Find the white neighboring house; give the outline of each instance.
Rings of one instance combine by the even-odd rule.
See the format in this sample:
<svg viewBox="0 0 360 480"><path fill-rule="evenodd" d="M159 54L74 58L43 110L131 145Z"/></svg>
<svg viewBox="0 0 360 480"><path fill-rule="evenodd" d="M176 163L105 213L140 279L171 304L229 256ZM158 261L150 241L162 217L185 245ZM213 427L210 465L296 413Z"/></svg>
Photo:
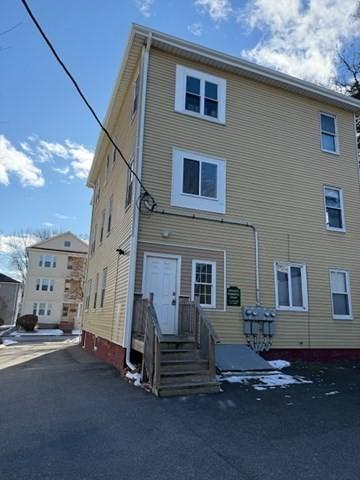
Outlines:
<svg viewBox="0 0 360 480"><path fill-rule="evenodd" d="M61 321L74 321L79 328L82 310L85 267L88 251L88 244L70 232L66 232L35 244L27 249L28 257L28 268L24 291L22 310L22 315L29 314L36 314L39 319L38 323L39 327L57 327Z"/></svg>

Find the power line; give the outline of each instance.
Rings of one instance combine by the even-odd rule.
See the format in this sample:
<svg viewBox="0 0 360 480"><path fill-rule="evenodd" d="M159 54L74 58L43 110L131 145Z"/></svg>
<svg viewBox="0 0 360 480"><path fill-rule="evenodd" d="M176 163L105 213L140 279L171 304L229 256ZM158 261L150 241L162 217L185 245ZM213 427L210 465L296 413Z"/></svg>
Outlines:
<svg viewBox="0 0 360 480"><path fill-rule="evenodd" d="M31 19L42 37L55 57L57 61L70 79L78 93L82 99L100 127L115 149L119 154L127 167L137 180L143 190L143 195L150 197L152 204L152 210L157 205L154 198L146 188L135 171L131 168L130 164L114 141L108 130L104 126L93 108L85 96L77 82L62 60L34 15L26 1L27 0L21 0L22 3Z"/></svg>

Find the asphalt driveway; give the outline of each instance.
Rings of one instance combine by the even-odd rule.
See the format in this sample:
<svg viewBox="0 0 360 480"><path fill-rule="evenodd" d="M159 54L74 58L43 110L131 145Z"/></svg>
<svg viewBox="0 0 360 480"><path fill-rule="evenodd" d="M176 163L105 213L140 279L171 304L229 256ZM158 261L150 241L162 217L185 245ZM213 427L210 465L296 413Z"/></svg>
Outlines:
<svg viewBox="0 0 360 480"><path fill-rule="evenodd" d="M0 348L0 480L64 479L68 480L97 479L170 479L216 479L275 479L358 480L360 468L360 365L315 365L311 367L293 366L291 373L302 375L314 382L258 392L249 386L223 383L224 392L216 395L158 399L140 389L127 384L114 369L96 360L71 341L17 344Z"/></svg>

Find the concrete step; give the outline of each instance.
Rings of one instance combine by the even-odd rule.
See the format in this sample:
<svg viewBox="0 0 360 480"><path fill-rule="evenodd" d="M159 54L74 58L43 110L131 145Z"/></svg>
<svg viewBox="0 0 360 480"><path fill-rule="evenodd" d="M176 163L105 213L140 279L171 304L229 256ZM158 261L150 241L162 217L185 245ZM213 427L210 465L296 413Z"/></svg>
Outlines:
<svg viewBox="0 0 360 480"><path fill-rule="evenodd" d="M184 359L161 359L160 364L160 369L161 373L174 372L189 370L195 371L202 370L207 370L209 367L209 361L197 358L193 359L194 358L186 358Z"/></svg>
<svg viewBox="0 0 360 480"><path fill-rule="evenodd" d="M173 385L186 383L189 384L200 382L207 382L211 381L209 369L184 369L182 370L160 371L160 385Z"/></svg>
<svg viewBox="0 0 360 480"><path fill-rule="evenodd" d="M185 383L173 385L161 385L155 394L159 396L175 396L182 395L203 394L216 393L220 392L220 383L213 381L209 381L205 382L201 382Z"/></svg>

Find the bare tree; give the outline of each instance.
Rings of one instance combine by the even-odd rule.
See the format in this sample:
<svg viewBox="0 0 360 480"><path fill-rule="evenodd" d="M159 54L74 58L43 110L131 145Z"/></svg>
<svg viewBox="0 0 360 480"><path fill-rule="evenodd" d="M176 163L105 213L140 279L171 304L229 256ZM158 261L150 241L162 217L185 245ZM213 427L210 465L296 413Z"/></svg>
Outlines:
<svg viewBox="0 0 360 480"><path fill-rule="evenodd" d="M28 267L28 259L27 248L34 244L43 240L46 240L59 233L50 229L43 228L41 229L27 229L15 231L10 237L7 243L10 250L10 262L13 268L18 271L22 283L24 284Z"/></svg>

